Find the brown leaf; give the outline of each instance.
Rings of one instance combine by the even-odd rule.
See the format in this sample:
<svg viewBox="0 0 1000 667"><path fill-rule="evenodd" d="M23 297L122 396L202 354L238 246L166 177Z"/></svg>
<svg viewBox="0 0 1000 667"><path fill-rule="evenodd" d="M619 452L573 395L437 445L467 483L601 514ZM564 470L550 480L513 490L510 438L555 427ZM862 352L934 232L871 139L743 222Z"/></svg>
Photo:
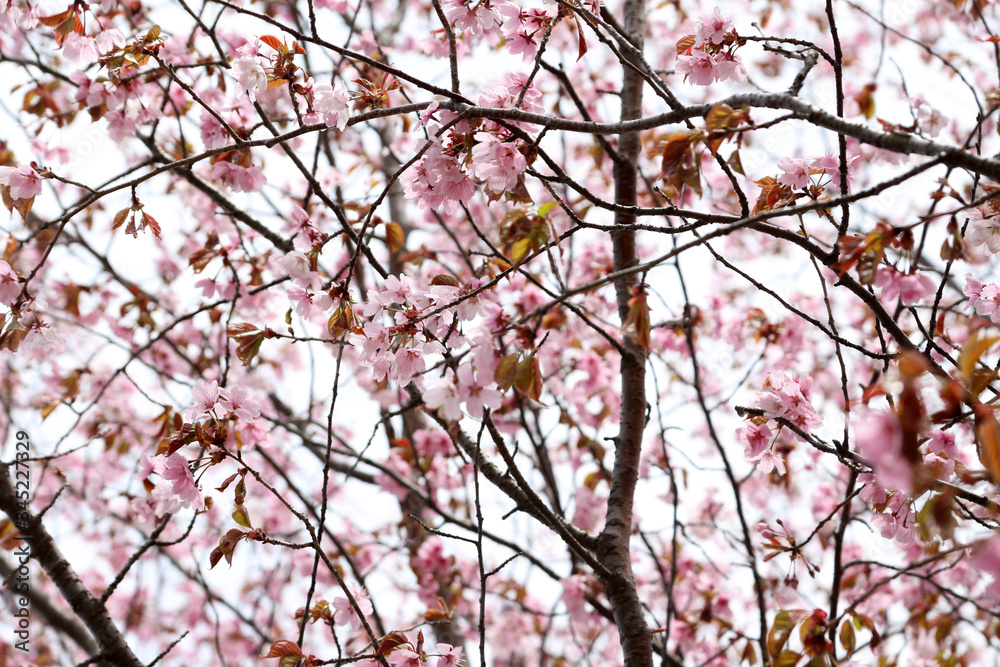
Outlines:
<svg viewBox="0 0 1000 667"><path fill-rule="evenodd" d="M982 404L977 404L974 409L976 431L977 447L979 458L994 485L1000 486L1000 427L992 409Z"/></svg>
<svg viewBox="0 0 1000 667"><path fill-rule="evenodd" d="M390 253L395 253L403 248L405 240L405 235L402 226L395 222L391 221L385 224L386 230L387 242Z"/></svg>
<svg viewBox="0 0 1000 667"><path fill-rule="evenodd" d="M268 653L259 657L264 658L270 658L290 656L302 656L303 654L301 649L296 642L289 640L278 640L273 642Z"/></svg>
<svg viewBox="0 0 1000 667"><path fill-rule="evenodd" d="M384 656L399 647L409 644L409 641L403 632L396 630L387 634L379 643L376 653L377 656Z"/></svg>

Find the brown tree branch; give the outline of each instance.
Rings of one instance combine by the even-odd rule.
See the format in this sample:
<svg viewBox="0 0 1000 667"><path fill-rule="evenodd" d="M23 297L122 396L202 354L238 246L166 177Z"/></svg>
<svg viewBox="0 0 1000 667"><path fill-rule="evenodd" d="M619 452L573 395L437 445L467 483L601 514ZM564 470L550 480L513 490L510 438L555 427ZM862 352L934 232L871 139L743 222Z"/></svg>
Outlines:
<svg viewBox="0 0 1000 667"><path fill-rule="evenodd" d="M103 656L113 664L120 667L142 667L143 663L134 654L102 603L97 600L85 586L61 552L39 517L19 502L8 466L4 466L0 476L0 508L18 527L31 549L32 559L39 563L55 584L75 614L87 627L96 640Z"/></svg>

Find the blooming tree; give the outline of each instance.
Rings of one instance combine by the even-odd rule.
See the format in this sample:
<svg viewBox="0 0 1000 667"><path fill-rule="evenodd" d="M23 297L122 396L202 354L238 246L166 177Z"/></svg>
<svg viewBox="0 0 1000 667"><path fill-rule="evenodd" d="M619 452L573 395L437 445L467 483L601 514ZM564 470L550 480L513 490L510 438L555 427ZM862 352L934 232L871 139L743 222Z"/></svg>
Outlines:
<svg viewBox="0 0 1000 667"><path fill-rule="evenodd" d="M7 1L0 4L1 196L9 215L0 237L0 415L5 471L0 471L0 564L11 622L0 633L0 664L526 665L1000 665L1000 426L994 408L1000 393L1000 168L998 6L988 0L743 0L714 3L556 0Z"/></svg>

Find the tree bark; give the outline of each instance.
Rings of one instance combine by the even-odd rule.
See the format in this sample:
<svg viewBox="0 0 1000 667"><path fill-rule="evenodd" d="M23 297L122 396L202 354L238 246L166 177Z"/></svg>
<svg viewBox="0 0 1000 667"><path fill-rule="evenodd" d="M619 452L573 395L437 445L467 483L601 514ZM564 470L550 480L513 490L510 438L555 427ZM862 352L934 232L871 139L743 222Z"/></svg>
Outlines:
<svg viewBox="0 0 1000 667"><path fill-rule="evenodd" d="M645 392L645 352L626 336L623 342L625 350L620 363L622 394L619 433L615 440L615 457L605 527L600 536L596 555L611 573L602 581L614 615L622 647L626 667L646 667L652 665L652 637L637 593L631 565L630 548L633 503L647 407ZM627 206L637 205L638 177L636 166L641 146L640 134L634 132L618 135L618 157L614 166L615 203ZM636 70L625 66L623 75L621 121L641 118L643 79ZM623 22L628 39L641 51L645 32L645 0L625 0ZM636 264L635 231L616 231L612 233L614 270L620 271ZM636 280L634 273L617 278L615 285L619 314L624 322ZM615 216L616 225L633 225L635 215L619 212Z"/></svg>
<svg viewBox="0 0 1000 667"><path fill-rule="evenodd" d="M31 549L31 559L40 564L55 584L75 614L87 627L97 642L103 656L112 664L122 667L143 667L143 663L134 654L102 603L95 598L82 582L58 547L38 516L19 503L8 465L4 466L0 474L0 508L18 528Z"/></svg>

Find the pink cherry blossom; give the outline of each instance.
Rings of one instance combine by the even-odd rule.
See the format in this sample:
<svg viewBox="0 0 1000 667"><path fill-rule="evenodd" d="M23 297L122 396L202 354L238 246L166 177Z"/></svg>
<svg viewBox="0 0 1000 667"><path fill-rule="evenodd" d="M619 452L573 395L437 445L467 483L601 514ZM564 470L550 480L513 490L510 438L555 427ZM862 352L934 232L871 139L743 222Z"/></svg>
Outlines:
<svg viewBox="0 0 1000 667"><path fill-rule="evenodd" d="M389 660L394 667L423 667L425 663L420 655L408 648L400 648L389 654Z"/></svg>
<svg viewBox="0 0 1000 667"><path fill-rule="evenodd" d="M171 493L181 502L183 506L195 509L200 509L204 503L201 492L196 483L187 460L176 453L166 458L166 467L161 474L163 478L171 483Z"/></svg>
<svg viewBox="0 0 1000 667"><path fill-rule="evenodd" d="M222 412L219 405L220 398L222 394L217 381L213 381L209 383L203 381L194 386L193 393L194 405L188 408L183 411L184 418L190 421L193 421L207 415L221 418Z"/></svg>
<svg viewBox="0 0 1000 667"><path fill-rule="evenodd" d="M42 179L39 173L29 165L23 165L16 167L0 167L0 184L9 186L12 199L29 199L41 193L42 187Z"/></svg>
<svg viewBox="0 0 1000 667"><path fill-rule="evenodd" d="M255 401L251 398L248 390L244 387L237 385L236 386L220 391L221 397L219 401L219 407L226 411L232 413L241 420L246 421L251 421L255 419L260 415L260 411Z"/></svg>
<svg viewBox="0 0 1000 667"><path fill-rule="evenodd" d="M495 411L500 407L502 400L502 395L496 388L496 382L490 377L487 381L483 375L474 371L470 363L460 365L458 372L460 398L465 401L467 411L470 417L477 420L482 420L485 407Z"/></svg>
<svg viewBox="0 0 1000 667"><path fill-rule="evenodd" d="M1000 538L994 536L980 543L972 549L971 564L977 571L990 575L993 579L986 589L986 593L995 603L1000 603Z"/></svg>
<svg viewBox="0 0 1000 667"><path fill-rule="evenodd" d="M974 246L984 246L993 254L1000 253L1000 217L995 216L974 218L970 214L970 227L965 236L965 240L970 244ZM969 213L979 213L978 209L972 209Z"/></svg>
<svg viewBox="0 0 1000 667"><path fill-rule="evenodd" d="M723 17L718 7L716 7L713 14L705 18L698 19L695 23L695 44L701 44L707 42L715 44L722 44L724 39L724 35L734 27L730 17Z"/></svg>
<svg viewBox="0 0 1000 667"><path fill-rule="evenodd" d="M807 187L810 181L810 176L808 163L804 160L784 157L780 159L777 166L785 172L778 179L778 181L794 189L801 189Z"/></svg>
<svg viewBox="0 0 1000 667"><path fill-rule="evenodd" d="M935 292L936 286L933 280L924 273L916 272L908 274L903 274L892 268L880 267L877 273L876 286L882 287L882 297L885 301L892 302L897 299L905 306L915 305Z"/></svg>
<svg viewBox="0 0 1000 667"><path fill-rule="evenodd" d="M247 167L224 160L220 160L212 166L212 176L236 192L255 192L259 190L266 184L267 180L263 173L262 167L256 165Z"/></svg>
<svg viewBox="0 0 1000 667"><path fill-rule="evenodd" d="M740 441L747 443L744 454L748 461L754 461L758 460L766 449L770 446L773 435L771 431L766 424L758 425L752 422L745 427L737 430L737 436Z"/></svg>
<svg viewBox="0 0 1000 667"><path fill-rule="evenodd" d="M333 599L332 605L335 611L335 619L337 625L350 625L353 630L358 631L362 626L362 619L358 613L358 609L366 617L373 612L372 604L366 592L352 586L351 593L357 606L352 605L347 597L339 596Z"/></svg>
<svg viewBox="0 0 1000 667"><path fill-rule="evenodd" d="M811 159L809 167L818 170L823 170L830 179L830 185L835 188L839 189L840 185L840 160L838 155L828 154ZM852 173L857 163L860 159L860 155L849 156L847 161L848 171L847 183L849 187L853 181Z"/></svg>
<svg viewBox="0 0 1000 667"><path fill-rule="evenodd" d="M233 64L233 70L237 85L235 91L235 97L240 97L246 92L249 96L251 101L255 101L257 94L267 89L267 75L263 67L257 58L248 56L237 59Z"/></svg>
<svg viewBox="0 0 1000 667"><path fill-rule="evenodd" d="M984 286L969 273L965 277L965 284L963 288L963 294L969 298L966 308L967 309L975 308L981 295Z"/></svg>
<svg viewBox="0 0 1000 667"><path fill-rule="evenodd" d="M22 287L15 272L6 261L0 260L0 302L7 306L11 306L21 291Z"/></svg>
<svg viewBox="0 0 1000 667"><path fill-rule="evenodd" d="M460 405L461 401L461 396L454 380L454 373L450 369L444 377L432 378L425 381L424 400L426 407L431 410L440 410L440 414L446 419L453 421L461 420L462 414Z"/></svg>
<svg viewBox="0 0 1000 667"><path fill-rule="evenodd" d="M480 132L475 135L478 142L472 151L473 169L476 177L486 182L487 187L496 192L501 192L513 188L517 185L519 175L523 172L526 166L525 158L518 149L519 142L513 141L503 141L491 133Z"/></svg>
<svg viewBox="0 0 1000 667"><path fill-rule="evenodd" d="M694 48L690 53L678 55L676 68L678 72L684 74L684 78L692 84L706 86L711 84L716 80L718 72L718 65L716 59L710 54Z"/></svg>
<svg viewBox="0 0 1000 667"><path fill-rule="evenodd" d="M1000 323L1000 287L993 283L984 286L975 301L975 312L981 316L987 317L995 323Z"/></svg>
<svg viewBox="0 0 1000 667"><path fill-rule="evenodd" d="M439 653L436 663L436 667L460 667L462 660L462 648L443 643L437 643L436 647Z"/></svg>
<svg viewBox="0 0 1000 667"><path fill-rule="evenodd" d="M330 127L335 127L340 130L344 130L350 117L350 96L346 89L340 84L334 87L327 83L317 83L313 88L314 96L313 109L320 114L324 122Z"/></svg>
<svg viewBox="0 0 1000 667"><path fill-rule="evenodd" d="M772 419L779 418L786 419L807 432L822 422L810 403L810 392L812 385L812 378L806 375L800 375L792 379L782 371L776 371L769 375L764 388L758 398L758 404L764 411L765 416Z"/></svg>
<svg viewBox="0 0 1000 667"><path fill-rule="evenodd" d="M899 489L907 493L912 492L914 471L913 464L906 460L903 454L903 433L898 416L883 410L857 411L852 418L852 427L855 443L858 450L871 464L879 484L886 489Z"/></svg>

